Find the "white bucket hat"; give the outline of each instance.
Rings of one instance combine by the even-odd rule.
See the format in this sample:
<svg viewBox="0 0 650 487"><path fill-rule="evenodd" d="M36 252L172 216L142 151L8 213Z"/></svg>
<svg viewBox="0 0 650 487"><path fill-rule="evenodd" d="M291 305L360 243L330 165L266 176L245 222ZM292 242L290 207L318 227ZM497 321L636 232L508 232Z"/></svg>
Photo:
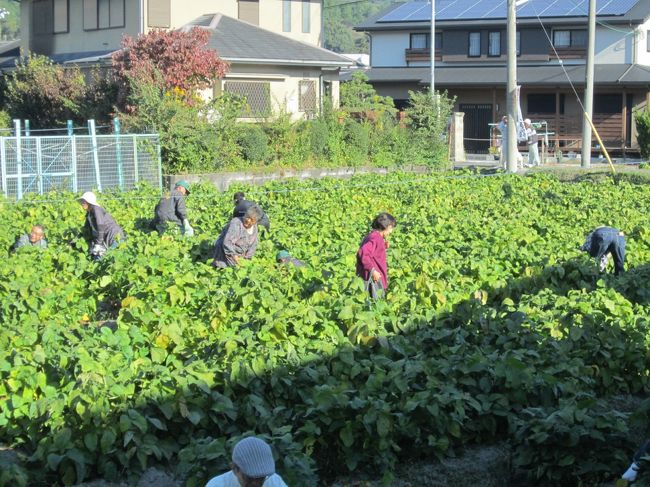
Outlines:
<svg viewBox="0 0 650 487"><path fill-rule="evenodd" d="M92 192L84 192L80 199L86 202L91 205L96 206L98 206L96 195Z"/></svg>

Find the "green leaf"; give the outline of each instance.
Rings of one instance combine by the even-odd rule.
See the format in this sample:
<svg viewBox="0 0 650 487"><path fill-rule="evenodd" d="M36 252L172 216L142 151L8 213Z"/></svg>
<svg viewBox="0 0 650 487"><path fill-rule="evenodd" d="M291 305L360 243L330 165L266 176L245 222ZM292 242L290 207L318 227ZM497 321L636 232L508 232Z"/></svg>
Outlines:
<svg viewBox="0 0 650 487"><path fill-rule="evenodd" d="M345 427L340 430L339 435L340 438L346 448L350 448L354 442L354 439L351 424L347 422Z"/></svg>

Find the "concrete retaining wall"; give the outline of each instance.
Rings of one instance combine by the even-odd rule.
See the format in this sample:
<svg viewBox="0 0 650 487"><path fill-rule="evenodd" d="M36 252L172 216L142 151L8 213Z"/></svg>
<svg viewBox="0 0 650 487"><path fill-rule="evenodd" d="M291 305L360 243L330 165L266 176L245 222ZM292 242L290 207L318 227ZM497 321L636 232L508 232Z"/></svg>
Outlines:
<svg viewBox="0 0 650 487"><path fill-rule="evenodd" d="M326 177L346 178L362 174L387 174L391 172L411 172L421 174L430 173L430 168L423 166L410 166L398 168L375 168L371 167L349 168L313 168L292 170L288 169L265 173L229 172L221 173L187 174L164 175L163 185L172 189L174 183L180 179L184 179L190 183L209 182L223 192L227 191L232 184L242 183L252 185L261 185L271 181L280 181L290 179L318 179Z"/></svg>

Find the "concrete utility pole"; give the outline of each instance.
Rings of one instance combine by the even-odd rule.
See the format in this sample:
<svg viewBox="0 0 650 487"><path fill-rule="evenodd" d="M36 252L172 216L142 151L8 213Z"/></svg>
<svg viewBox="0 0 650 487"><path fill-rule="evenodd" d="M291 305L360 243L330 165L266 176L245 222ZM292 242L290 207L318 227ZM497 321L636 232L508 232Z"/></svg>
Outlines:
<svg viewBox="0 0 650 487"><path fill-rule="evenodd" d="M431 75L430 89L432 96L435 92L435 78L434 74L435 44L435 0L431 0L431 17L430 40L430 77Z"/></svg>
<svg viewBox="0 0 650 487"><path fill-rule="evenodd" d="M590 121L593 114L593 95L594 73L595 39L596 0L589 0L588 34L587 57L586 63L585 82L584 105L585 113L583 117L582 145L581 160L581 167L586 168L590 168L591 156L591 151L592 131Z"/></svg>
<svg viewBox="0 0 650 487"><path fill-rule="evenodd" d="M505 149L507 150L507 171L514 173L517 171L517 124L516 81L516 11L515 0L508 0L507 5L508 10L507 13L507 115L508 119L507 130L507 145Z"/></svg>

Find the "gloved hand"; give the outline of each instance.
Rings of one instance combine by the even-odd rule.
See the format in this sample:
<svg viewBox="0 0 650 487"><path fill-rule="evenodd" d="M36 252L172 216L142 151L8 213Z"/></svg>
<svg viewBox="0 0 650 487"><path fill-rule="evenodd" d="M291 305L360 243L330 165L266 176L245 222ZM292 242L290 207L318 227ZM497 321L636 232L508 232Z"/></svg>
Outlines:
<svg viewBox="0 0 650 487"><path fill-rule="evenodd" d="M183 220L183 234L186 236L191 237L194 235L194 231L192 227L190 226L189 222L187 219Z"/></svg>
<svg viewBox="0 0 650 487"><path fill-rule="evenodd" d="M100 257L104 255L106 251L107 250L105 246L101 244L95 244L91 247L90 252L90 254L94 256Z"/></svg>
<svg viewBox="0 0 650 487"><path fill-rule="evenodd" d="M622 476L622 479L625 480L632 482L636 480L638 473L639 465L634 462L633 462L628 469Z"/></svg>

